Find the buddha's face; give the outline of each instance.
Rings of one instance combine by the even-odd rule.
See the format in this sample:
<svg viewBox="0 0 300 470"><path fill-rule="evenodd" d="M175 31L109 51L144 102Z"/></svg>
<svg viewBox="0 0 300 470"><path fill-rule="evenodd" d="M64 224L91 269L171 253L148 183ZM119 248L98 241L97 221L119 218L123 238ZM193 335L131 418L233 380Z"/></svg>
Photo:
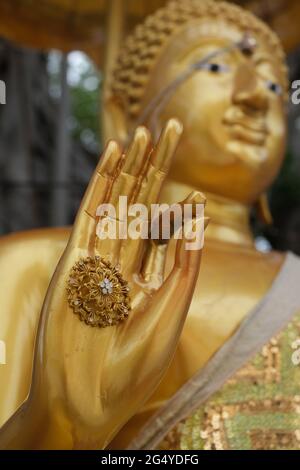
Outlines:
<svg viewBox="0 0 300 470"><path fill-rule="evenodd" d="M280 168L284 154L286 130L283 84L279 61L275 58L269 44L260 37L253 34L258 43L252 55L247 55L237 49L213 59L205 69L196 72L176 89L171 98L160 113L158 127L169 117L178 117L184 125L184 132L170 176L173 180L250 204L270 185ZM199 22L172 38L165 48L155 69L152 74L147 88L143 105L147 105L164 87L168 85L191 65L215 50L225 47L242 38L245 32L240 29L221 20L214 19Z"/></svg>

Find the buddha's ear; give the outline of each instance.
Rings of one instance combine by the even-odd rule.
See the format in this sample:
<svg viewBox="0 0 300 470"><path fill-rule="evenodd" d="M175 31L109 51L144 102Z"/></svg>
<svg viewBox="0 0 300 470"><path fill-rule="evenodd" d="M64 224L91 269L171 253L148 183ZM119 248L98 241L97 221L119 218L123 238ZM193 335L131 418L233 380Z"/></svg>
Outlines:
<svg viewBox="0 0 300 470"><path fill-rule="evenodd" d="M268 200L267 195L268 194L264 193L260 195L258 200L256 204L256 207L259 219L265 224L270 225L272 225L273 221L272 215L270 209Z"/></svg>
<svg viewBox="0 0 300 470"><path fill-rule="evenodd" d="M127 141L128 135L128 125L126 115L122 106L120 102L112 95L103 100L102 123L102 135L104 143L111 139L117 140L121 145L125 145Z"/></svg>

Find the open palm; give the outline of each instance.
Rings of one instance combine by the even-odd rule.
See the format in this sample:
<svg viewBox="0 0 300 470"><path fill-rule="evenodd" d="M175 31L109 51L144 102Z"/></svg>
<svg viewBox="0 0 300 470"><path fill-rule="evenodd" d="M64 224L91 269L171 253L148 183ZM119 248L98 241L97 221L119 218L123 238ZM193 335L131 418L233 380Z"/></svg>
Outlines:
<svg viewBox="0 0 300 470"><path fill-rule="evenodd" d="M144 127L138 128L125 155L115 141L109 142L96 169L79 210L69 242L50 284L42 312L35 355L33 378L28 406L37 407L36 402L43 402L42 408L45 421L54 419L53 430L59 428L63 436L48 430L46 435L30 442L27 446L39 448L47 447L94 448L105 447L119 429L137 410L157 386L173 355L191 301L200 263L200 250L186 251L184 238L177 241L174 265L168 277L164 280L164 269L167 255L167 244L147 239L99 239L97 231L105 219L97 216L97 209L101 203L110 203L116 208L119 196L126 196L129 204L142 204L148 207L157 202L161 187L170 166L181 132L181 125L174 119L166 124L156 148L152 149L150 135ZM203 200L203 196L196 193L187 198L192 204ZM121 215L117 213L115 223L122 224Z"/></svg>

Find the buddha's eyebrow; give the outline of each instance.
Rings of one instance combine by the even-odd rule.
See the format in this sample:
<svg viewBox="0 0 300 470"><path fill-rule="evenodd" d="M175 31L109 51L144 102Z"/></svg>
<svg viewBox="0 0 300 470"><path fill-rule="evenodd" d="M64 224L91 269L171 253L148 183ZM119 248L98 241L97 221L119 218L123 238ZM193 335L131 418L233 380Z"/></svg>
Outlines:
<svg viewBox="0 0 300 470"><path fill-rule="evenodd" d="M237 49L232 48L232 50L230 46L228 48L224 47L219 47L217 46L213 48L209 46L209 53L207 50L201 53L195 47L195 50L190 52L188 62L190 67L196 66L204 61L210 62L214 60L214 59L219 60L219 59L235 57L236 52L237 54ZM178 62L185 60L186 56L179 59L178 58Z"/></svg>
<svg viewBox="0 0 300 470"><path fill-rule="evenodd" d="M182 51L178 55L176 60L179 62L184 60L188 58L188 59L193 58L194 62L194 56L197 56L197 61L208 55L217 53L219 50L223 50L227 48L226 44L221 40L213 40L209 42L205 42L202 44L195 44L190 50L186 51ZM228 49L230 49L234 42L228 40ZM227 50L226 53L230 54L235 51Z"/></svg>
<svg viewBox="0 0 300 470"><path fill-rule="evenodd" d="M255 67L256 67L263 64L269 65L274 71L274 72L276 76L276 72L277 66L276 68L276 63L272 58L267 55L261 54L257 54L257 56L252 58L253 63Z"/></svg>
<svg viewBox="0 0 300 470"><path fill-rule="evenodd" d="M278 68L278 60L268 52L263 50L258 50L256 51L255 51L251 59L254 63L255 65L263 63L266 63L274 67L275 69Z"/></svg>
<svg viewBox="0 0 300 470"><path fill-rule="evenodd" d="M251 59L255 68L263 64L270 66L270 70L271 80L276 82L280 84L280 85L284 90L285 86L285 83L281 75L276 72L276 71L278 67L276 67L276 61L275 61L268 55L264 54L260 53L262 54L256 54L256 57L251 58Z"/></svg>

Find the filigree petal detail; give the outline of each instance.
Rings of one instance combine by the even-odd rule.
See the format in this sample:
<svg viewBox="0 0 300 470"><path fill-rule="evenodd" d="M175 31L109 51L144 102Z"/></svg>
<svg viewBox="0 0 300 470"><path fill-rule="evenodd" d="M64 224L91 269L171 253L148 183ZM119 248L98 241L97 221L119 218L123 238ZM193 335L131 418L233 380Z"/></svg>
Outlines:
<svg viewBox="0 0 300 470"><path fill-rule="evenodd" d="M69 305L75 314L78 315L80 320L91 326L101 328L118 324L127 317L131 308L130 304L129 289L127 281L123 279L121 273L109 262L98 256L92 257L82 258L74 264L70 272L66 290Z"/></svg>

